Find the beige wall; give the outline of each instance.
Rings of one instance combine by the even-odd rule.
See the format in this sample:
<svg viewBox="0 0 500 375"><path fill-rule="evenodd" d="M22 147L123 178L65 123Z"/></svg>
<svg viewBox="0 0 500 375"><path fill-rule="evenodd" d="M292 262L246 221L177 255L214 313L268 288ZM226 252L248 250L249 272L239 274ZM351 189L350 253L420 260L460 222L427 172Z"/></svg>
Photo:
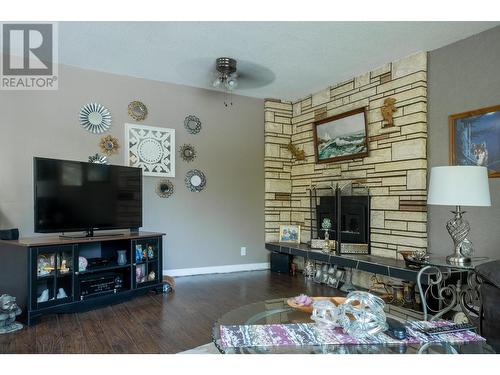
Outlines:
<svg viewBox="0 0 500 375"><path fill-rule="evenodd" d="M308 186L333 182L342 185L348 182L355 181L370 187L371 199L371 250L374 255L396 258L399 250L425 249L427 245L426 181L427 155L426 151L427 131L427 53L421 52L387 64L375 70L334 85L294 103L278 101L265 101L265 119L266 227L266 241L277 241L279 225L289 223L302 225L302 242L308 241L310 220ZM322 164L316 164L313 137L313 121L349 111L361 107L367 107L367 123L369 142L369 157ZM382 116L380 110L386 97L395 97L398 110L394 115L394 127L382 128ZM290 141L306 153L306 161L293 160L286 147Z"/></svg>
<svg viewBox="0 0 500 375"><path fill-rule="evenodd" d="M127 116L127 104L133 100L141 100L148 106L149 114L144 124L176 129L176 144L193 143L198 153L197 159L189 164L177 156L174 195L167 199L158 198L154 190L159 177L144 177L144 206L143 229L166 232L165 244L164 269L171 269L267 262L267 253L264 249L264 228L263 111L263 100L239 96L233 96L234 107L227 109L223 105L224 95L210 91L61 66L59 72L59 90L51 92L13 91L0 91L1 134L0 139L0 228L19 227L22 236L33 235L32 156L39 156L86 161L89 155L98 152L99 136L88 133L78 124L79 107L89 102L101 103L109 109L113 117L112 127L108 133L118 138L122 147L119 154L109 158L112 164L124 165L124 122L133 122ZM190 193L184 185L184 176L191 167L204 171L207 177L207 189L200 193ZM198 115L202 122L202 131L196 135L190 135L184 130L183 121L188 114ZM247 246L247 257L240 257L240 246Z"/></svg>
<svg viewBox="0 0 500 375"><path fill-rule="evenodd" d="M500 104L500 26L458 42L430 52L429 61L429 167L449 164L449 144L448 115ZM477 256L486 256L496 259L500 259L500 237L498 233L500 226L500 178L491 178L489 181L492 207L465 207L466 217L471 226L470 238L474 245ZM444 206L429 206L429 249L431 253L446 255L452 252L452 241L445 227L445 223L452 217L450 210L454 207Z"/></svg>

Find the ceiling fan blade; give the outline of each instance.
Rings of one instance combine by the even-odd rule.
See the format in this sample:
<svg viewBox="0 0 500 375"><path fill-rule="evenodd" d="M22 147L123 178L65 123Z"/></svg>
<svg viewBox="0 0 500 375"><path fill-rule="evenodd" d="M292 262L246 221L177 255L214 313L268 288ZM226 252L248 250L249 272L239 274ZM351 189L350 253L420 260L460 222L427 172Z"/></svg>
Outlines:
<svg viewBox="0 0 500 375"><path fill-rule="evenodd" d="M238 82L238 89L251 89L265 86L270 84L274 81L276 77L274 73L269 69L261 65L247 61L243 60L243 61L238 60L237 66Z"/></svg>

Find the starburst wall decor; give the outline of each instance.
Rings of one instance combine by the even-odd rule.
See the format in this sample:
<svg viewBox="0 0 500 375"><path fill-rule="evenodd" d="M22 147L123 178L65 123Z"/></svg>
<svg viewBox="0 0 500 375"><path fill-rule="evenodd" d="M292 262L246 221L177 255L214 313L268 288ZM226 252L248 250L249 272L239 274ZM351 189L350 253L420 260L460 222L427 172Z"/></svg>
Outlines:
<svg viewBox="0 0 500 375"><path fill-rule="evenodd" d="M126 143L127 151L126 156L128 165L142 168L144 176L171 177L175 177L175 130L166 128L132 124L126 124Z"/></svg>
<svg viewBox="0 0 500 375"><path fill-rule="evenodd" d="M118 153L118 149L120 148L118 141L118 139L110 135L101 138L100 144L99 145L101 149L102 152L109 156Z"/></svg>

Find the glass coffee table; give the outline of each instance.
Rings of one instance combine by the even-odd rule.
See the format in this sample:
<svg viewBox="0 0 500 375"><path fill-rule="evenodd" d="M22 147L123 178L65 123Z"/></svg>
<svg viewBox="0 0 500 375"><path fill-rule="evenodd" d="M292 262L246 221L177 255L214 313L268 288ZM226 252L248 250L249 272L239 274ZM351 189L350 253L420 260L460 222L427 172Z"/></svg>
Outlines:
<svg viewBox="0 0 500 375"><path fill-rule="evenodd" d="M220 352L224 354L328 354L413 354L435 353L448 354L492 354L496 352L485 342L457 344L440 343L407 345L332 345L304 346L247 347L225 348L221 344L220 329L221 325L249 325L295 323L313 323L309 314L293 309L286 304L287 298L279 298L250 304L235 309L225 314L215 322L212 331L212 338L215 345ZM390 316L395 319L402 320L397 317Z"/></svg>

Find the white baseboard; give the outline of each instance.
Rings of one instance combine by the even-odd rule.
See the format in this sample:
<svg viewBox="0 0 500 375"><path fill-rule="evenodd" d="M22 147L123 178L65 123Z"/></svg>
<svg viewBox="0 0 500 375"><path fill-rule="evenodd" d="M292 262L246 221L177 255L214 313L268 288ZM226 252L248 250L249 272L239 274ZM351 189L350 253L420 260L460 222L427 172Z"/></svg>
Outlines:
<svg viewBox="0 0 500 375"><path fill-rule="evenodd" d="M270 268L270 264L267 262L263 263L240 264L221 266L205 267L193 268L173 269L163 270L163 275L166 275L174 277L177 276L183 276L198 275L207 274L228 273L244 271L265 270Z"/></svg>

